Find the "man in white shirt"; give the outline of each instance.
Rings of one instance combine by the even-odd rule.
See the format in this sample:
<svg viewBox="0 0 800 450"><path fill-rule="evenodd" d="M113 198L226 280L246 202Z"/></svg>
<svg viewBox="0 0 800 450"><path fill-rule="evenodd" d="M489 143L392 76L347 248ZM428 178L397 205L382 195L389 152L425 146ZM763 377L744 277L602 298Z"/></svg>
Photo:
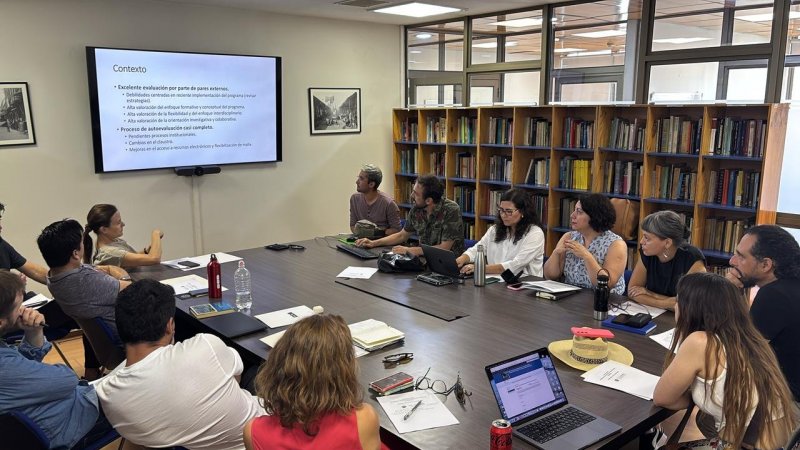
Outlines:
<svg viewBox="0 0 800 450"><path fill-rule="evenodd" d="M120 293L116 303L116 322L120 338L125 345L127 359L108 375L94 384L102 407L109 421L122 436L137 444L149 447L162 447L181 446L191 449L243 449L243 427L250 419L265 414L256 397L241 388L238 382L243 369L243 362L236 351L226 346L217 336L200 334L179 343L174 343L175 323L174 319L175 305L174 291L171 287L151 280L140 280Z"/></svg>

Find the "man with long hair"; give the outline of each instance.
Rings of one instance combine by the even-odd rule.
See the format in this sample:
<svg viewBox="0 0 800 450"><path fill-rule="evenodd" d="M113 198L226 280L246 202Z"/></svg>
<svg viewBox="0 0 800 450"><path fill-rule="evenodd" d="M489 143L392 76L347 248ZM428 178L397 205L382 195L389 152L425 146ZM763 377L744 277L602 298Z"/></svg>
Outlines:
<svg viewBox="0 0 800 450"><path fill-rule="evenodd" d="M756 327L770 343L791 389L795 402L800 401L800 323L800 298L796 297L800 289L800 246L793 236L781 227L773 225L758 225L747 230L737 246L736 250L730 261L731 268L726 277L740 288L759 287L750 309L750 314Z"/></svg>

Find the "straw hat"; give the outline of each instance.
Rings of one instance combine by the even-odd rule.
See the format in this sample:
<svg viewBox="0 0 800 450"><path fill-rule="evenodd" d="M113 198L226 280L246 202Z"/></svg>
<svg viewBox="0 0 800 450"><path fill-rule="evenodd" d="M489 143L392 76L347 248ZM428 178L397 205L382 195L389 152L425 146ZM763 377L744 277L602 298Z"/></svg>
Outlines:
<svg viewBox="0 0 800 450"><path fill-rule="evenodd" d="M551 354L570 366L583 371L587 371L609 360L613 360L629 366L633 363L633 354L626 348L620 345L606 340L602 338L588 338L577 336L573 336L572 340L555 341L549 344L548 348Z"/></svg>

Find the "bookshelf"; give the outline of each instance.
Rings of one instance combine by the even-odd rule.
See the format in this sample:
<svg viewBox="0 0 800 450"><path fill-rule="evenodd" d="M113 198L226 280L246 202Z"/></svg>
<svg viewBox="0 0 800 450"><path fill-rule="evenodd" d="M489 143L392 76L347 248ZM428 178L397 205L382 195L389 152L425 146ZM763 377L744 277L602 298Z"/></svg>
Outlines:
<svg viewBox="0 0 800 450"><path fill-rule="evenodd" d="M400 109L392 110L395 196L402 210L410 210L409 195L414 178L422 173L434 173L445 181L447 197L460 202L469 239L479 239L494 221L495 201L499 193L515 186L531 193L546 229L546 255L551 253L562 234L568 230L568 210L580 194L594 192L639 202L640 219L657 210L669 209L681 214L692 231L691 243L704 251L710 265L725 265L746 226L775 222L788 109L785 104L758 104L754 105L684 105L517 106L465 108ZM627 242L635 255L636 241Z"/></svg>

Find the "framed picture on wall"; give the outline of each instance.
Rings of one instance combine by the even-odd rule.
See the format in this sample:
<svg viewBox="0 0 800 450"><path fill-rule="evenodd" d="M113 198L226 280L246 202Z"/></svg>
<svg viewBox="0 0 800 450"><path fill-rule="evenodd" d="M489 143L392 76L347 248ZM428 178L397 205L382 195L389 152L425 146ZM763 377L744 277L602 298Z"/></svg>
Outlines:
<svg viewBox="0 0 800 450"><path fill-rule="evenodd" d="M309 88L310 128L312 135L323 134L361 133L361 113L360 88Z"/></svg>
<svg viewBox="0 0 800 450"><path fill-rule="evenodd" d="M0 146L22 145L35 144L33 124L27 83L23 82L0 82Z"/></svg>

